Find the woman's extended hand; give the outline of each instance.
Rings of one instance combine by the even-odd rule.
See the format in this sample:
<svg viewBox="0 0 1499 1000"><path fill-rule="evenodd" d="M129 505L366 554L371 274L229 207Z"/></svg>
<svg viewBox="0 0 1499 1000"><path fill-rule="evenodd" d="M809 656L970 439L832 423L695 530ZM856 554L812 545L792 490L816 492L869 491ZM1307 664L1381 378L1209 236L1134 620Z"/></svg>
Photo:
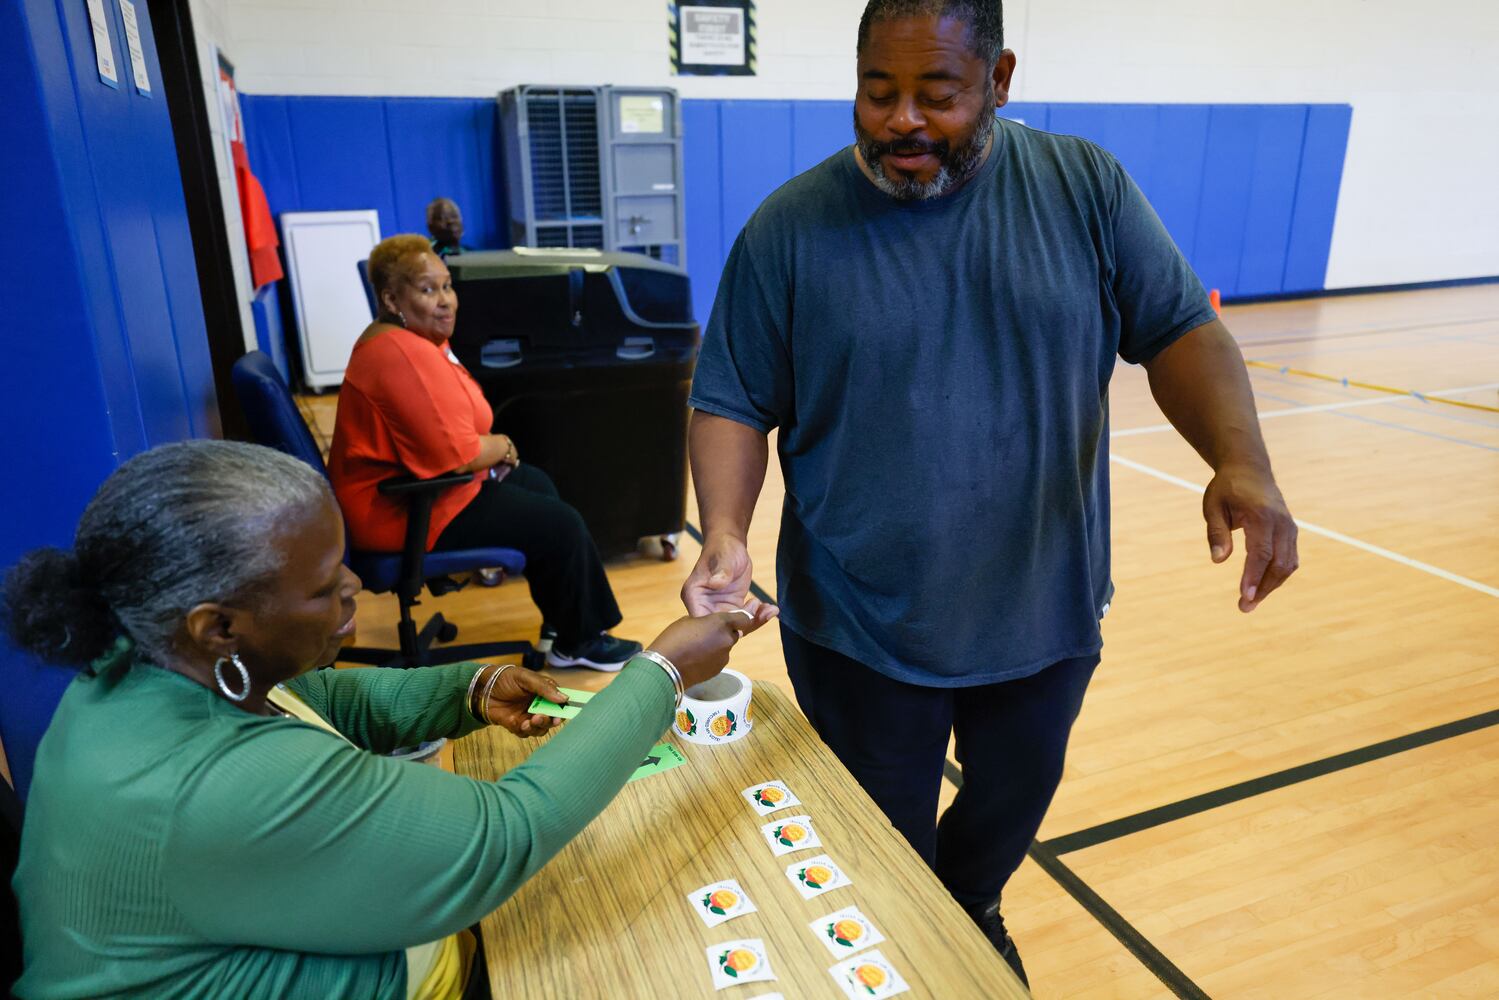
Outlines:
<svg viewBox="0 0 1499 1000"><path fill-rule="evenodd" d="M777 606L762 603L752 612L747 609L679 619L662 632L649 647L672 661L681 673L685 687L690 687L716 676L728 663L730 651L742 635L755 631L778 614Z"/></svg>
<svg viewBox="0 0 1499 1000"><path fill-rule="evenodd" d="M553 679L519 666L511 666L503 670L480 713L491 723L502 726L516 736L524 738L540 736L561 720L528 712L529 706L537 695L559 704L566 704L567 696L562 693ZM491 679L487 675L480 678L475 688L482 695ZM496 666L485 670L502 669Z"/></svg>

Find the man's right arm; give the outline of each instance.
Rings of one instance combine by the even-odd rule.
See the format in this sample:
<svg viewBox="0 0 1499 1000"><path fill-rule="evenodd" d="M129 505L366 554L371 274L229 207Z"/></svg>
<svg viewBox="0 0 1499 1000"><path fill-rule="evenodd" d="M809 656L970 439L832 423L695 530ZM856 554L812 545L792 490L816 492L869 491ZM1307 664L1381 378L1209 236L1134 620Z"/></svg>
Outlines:
<svg viewBox="0 0 1499 1000"><path fill-rule="evenodd" d="M700 615L746 607L755 612L760 602L749 594L752 566L747 550L747 534L768 463L768 435L752 426L699 410L692 414L689 436L690 461L704 537L703 552L682 590L682 599L691 615Z"/></svg>
<svg viewBox="0 0 1499 1000"><path fill-rule="evenodd" d="M795 412L788 330L790 303L784 253L774 238L774 225L758 226L753 218L735 240L725 265L699 357L689 404L693 409L689 435L690 456L704 538L703 552L682 589L683 601L692 616L744 608L756 611L760 603L749 595L752 565L746 547L747 534L768 462L768 431L787 424Z"/></svg>

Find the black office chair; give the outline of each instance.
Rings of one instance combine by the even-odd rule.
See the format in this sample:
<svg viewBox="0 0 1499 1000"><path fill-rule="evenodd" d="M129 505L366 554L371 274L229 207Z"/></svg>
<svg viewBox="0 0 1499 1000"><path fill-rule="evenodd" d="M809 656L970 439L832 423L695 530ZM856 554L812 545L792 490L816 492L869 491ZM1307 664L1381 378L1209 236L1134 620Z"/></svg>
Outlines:
<svg viewBox="0 0 1499 1000"><path fill-rule="evenodd" d="M527 666L541 668L543 655L526 641L495 642L431 648L434 641L451 642L457 635L457 626L438 613L418 630L411 614L424 586L434 598L464 586L450 575L498 567L508 576L523 572L525 555L510 548L489 548L426 552L426 542L433 500L444 490L471 480L471 473L450 473L425 480L403 475L378 484L382 494L406 499L408 512L404 551L396 553L347 550L346 561L362 580L366 590L378 593L395 591L400 605L400 651L346 646L337 657L342 661L396 667L416 667L493 656L522 655ZM232 380L255 441L299 458L327 476L322 456L284 380L268 355L254 350L238 360L233 367Z"/></svg>
<svg viewBox="0 0 1499 1000"><path fill-rule="evenodd" d="M18 862L22 819L22 811L19 798L9 783L0 776L0 996L11 996L11 988L22 972L22 942L20 934L18 906L10 885Z"/></svg>

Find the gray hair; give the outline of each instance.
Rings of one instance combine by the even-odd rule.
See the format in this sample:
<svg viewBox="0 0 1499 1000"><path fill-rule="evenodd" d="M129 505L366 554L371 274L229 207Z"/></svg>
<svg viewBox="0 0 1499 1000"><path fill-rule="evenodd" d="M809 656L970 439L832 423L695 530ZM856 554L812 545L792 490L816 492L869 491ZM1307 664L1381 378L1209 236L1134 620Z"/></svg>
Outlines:
<svg viewBox="0 0 1499 1000"><path fill-rule="evenodd" d="M44 658L84 664L104 653L122 628L146 656L158 660L172 651L173 640L188 610L203 602L250 601L284 566L272 538L332 496L325 477L304 462L269 448L235 442L195 440L156 447L127 461L106 480L81 516L72 553L47 548L29 554L8 575L4 588L13 639Z"/></svg>
<svg viewBox="0 0 1499 1000"><path fill-rule="evenodd" d="M1003 49L1003 0L869 0L859 23L856 51L863 53L871 24L878 22L907 18L932 16L953 18L966 24L969 29L969 43L975 53L992 67L997 62Z"/></svg>

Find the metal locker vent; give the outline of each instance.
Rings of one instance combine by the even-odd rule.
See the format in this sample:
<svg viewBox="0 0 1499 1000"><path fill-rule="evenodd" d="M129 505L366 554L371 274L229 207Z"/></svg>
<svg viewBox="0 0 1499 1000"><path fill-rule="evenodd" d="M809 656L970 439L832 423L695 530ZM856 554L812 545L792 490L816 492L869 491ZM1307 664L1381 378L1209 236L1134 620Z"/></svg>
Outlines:
<svg viewBox="0 0 1499 1000"><path fill-rule="evenodd" d="M498 95L512 244L553 248L570 247L633 251L682 267L685 261L680 110L676 93L670 89L647 88L523 85Z"/></svg>

